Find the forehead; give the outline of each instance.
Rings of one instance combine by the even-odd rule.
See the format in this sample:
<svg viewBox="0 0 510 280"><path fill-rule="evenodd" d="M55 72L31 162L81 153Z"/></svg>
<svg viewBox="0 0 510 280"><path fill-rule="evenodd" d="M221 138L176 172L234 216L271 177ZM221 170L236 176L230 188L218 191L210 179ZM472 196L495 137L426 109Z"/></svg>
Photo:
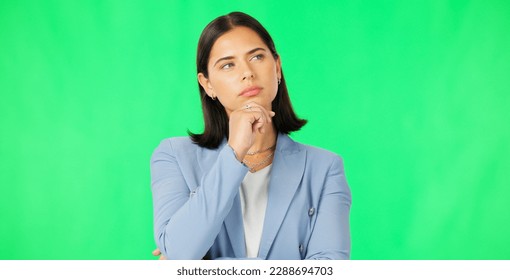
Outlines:
<svg viewBox="0 0 510 280"><path fill-rule="evenodd" d="M213 45L210 55L210 61L212 61L216 58L220 58L226 56L235 56L244 54L255 48L262 48L267 49L267 47L258 34L250 28L240 26L236 27L219 37Z"/></svg>

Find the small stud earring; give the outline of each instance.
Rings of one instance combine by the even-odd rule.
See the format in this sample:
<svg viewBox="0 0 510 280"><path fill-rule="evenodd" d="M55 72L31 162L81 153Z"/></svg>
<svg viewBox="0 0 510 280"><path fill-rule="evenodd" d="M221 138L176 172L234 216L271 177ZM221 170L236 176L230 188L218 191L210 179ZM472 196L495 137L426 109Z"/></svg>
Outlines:
<svg viewBox="0 0 510 280"><path fill-rule="evenodd" d="M278 79L278 85L280 85L281 81L281 79Z"/></svg>

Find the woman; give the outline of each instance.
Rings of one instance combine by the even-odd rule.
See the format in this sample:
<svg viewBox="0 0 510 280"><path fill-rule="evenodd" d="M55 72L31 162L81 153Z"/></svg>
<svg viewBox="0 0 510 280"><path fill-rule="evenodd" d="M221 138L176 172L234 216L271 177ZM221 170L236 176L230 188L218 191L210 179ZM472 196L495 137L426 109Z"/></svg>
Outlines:
<svg viewBox="0 0 510 280"><path fill-rule="evenodd" d="M235 12L214 19L204 30L199 40L197 55L197 72L205 125L204 133L163 140L154 152L151 161L151 170L154 212L155 239L159 250L167 259L223 259L227 258L288 259L348 259L350 254L349 212L351 201L350 191L345 178L341 159L331 152L297 143L287 137L290 132L299 130L306 122L296 116L291 105L281 67L281 61L269 34L259 22L244 13Z"/></svg>

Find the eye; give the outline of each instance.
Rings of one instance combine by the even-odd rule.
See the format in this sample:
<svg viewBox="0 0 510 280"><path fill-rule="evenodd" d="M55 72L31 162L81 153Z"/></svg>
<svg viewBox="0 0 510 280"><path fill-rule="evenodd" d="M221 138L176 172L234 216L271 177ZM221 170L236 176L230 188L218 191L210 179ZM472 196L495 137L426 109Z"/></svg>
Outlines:
<svg viewBox="0 0 510 280"><path fill-rule="evenodd" d="M258 54L254 56L249 60L262 60L264 57L264 55L262 54Z"/></svg>
<svg viewBox="0 0 510 280"><path fill-rule="evenodd" d="M234 65L234 64L230 62L230 63L223 64L220 68L221 69L229 69L233 67Z"/></svg>

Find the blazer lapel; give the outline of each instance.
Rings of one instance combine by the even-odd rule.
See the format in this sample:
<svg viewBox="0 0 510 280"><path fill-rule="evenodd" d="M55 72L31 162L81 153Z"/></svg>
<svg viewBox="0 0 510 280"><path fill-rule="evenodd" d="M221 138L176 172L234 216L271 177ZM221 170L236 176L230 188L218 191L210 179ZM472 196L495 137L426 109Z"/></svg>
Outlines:
<svg viewBox="0 0 510 280"><path fill-rule="evenodd" d="M266 259L268 253L278 232L295 193L303 175L306 158L306 153L304 149L299 149L299 146L285 134L279 134L269 183L268 200L259 252L259 258Z"/></svg>

